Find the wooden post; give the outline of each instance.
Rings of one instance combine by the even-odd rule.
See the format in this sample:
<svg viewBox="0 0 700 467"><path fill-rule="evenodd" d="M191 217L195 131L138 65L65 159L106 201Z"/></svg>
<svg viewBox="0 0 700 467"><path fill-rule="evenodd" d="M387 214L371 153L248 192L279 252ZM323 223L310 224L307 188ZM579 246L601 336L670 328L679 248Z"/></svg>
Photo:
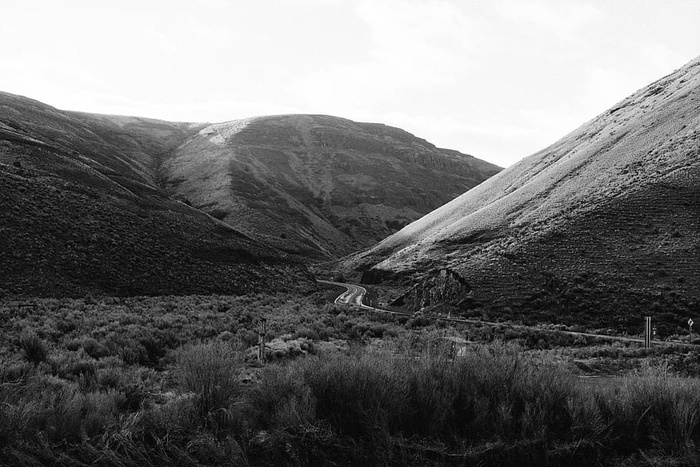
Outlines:
<svg viewBox="0 0 700 467"><path fill-rule="evenodd" d="M262 318L260 323L259 338L259 349L258 356L260 363L264 364L266 362L265 351L266 327L266 319Z"/></svg>

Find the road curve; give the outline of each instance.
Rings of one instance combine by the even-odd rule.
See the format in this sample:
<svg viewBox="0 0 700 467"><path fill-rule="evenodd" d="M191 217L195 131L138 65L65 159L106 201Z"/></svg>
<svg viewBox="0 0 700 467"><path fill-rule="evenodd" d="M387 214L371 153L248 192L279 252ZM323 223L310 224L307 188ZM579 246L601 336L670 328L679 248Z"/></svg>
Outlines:
<svg viewBox="0 0 700 467"><path fill-rule="evenodd" d="M627 342L644 343L643 339L631 337L604 335L585 332L581 332L542 328L538 327L502 322L491 322L474 319L454 318L435 315L426 315L426 317L437 320L492 326L507 326L516 329L525 329L537 331L550 331L575 336L580 336ZM389 314L411 316L413 313L392 311L374 307L368 306L362 303L364 296L367 292L365 288L357 285L351 284L317 279L317 282L346 288L344 292L335 299L334 303L360 307L360 308ZM666 341L653 341L653 345L678 345L688 347L697 347L693 344L680 342Z"/></svg>
<svg viewBox="0 0 700 467"><path fill-rule="evenodd" d="M337 297L334 302L336 304L354 305L363 308L371 308L362 303L364 296L367 292L365 288L357 285L321 280L317 280L317 282L346 288L346 291Z"/></svg>

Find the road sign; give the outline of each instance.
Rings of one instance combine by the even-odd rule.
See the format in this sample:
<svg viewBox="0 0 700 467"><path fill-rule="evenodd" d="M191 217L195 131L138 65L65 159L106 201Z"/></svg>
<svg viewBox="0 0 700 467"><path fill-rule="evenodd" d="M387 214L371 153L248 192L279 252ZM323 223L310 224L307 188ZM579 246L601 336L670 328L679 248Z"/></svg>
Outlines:
<svg viewBox="0 0 700 467"><path fill-rule="evenodd" d="M689 318L687 322L689 327L689 343L692 343L692 327L694 323L692 319L693 318Z"/></svg>

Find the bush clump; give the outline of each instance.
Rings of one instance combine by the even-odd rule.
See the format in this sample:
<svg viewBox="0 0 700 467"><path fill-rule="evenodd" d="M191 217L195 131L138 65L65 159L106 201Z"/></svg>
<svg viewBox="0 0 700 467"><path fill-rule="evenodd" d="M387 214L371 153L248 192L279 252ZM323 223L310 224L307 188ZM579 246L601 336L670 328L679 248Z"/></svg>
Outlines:
<svg viewBox="0 0 700 467"><path fill-rule="evenodd" d="M27 361L35 365L39 364L46 361L48 356L48 352L45 344L35 333L29 333L31 334L26 334L20 337L19 342L19 346L21 350L22 357Z"/></svg>
<svg viewBox="0 0 700 467"><path fill-rule="evenodd" d="M243 355L228 342L214 341L214 342L186 347L178 352L174 375L179 387L187 393L191 393L195 399L195 405L198 415L206 420L215 416L225 415L229 412L230 406L241 391L240 374L243 367Z"/></svg>

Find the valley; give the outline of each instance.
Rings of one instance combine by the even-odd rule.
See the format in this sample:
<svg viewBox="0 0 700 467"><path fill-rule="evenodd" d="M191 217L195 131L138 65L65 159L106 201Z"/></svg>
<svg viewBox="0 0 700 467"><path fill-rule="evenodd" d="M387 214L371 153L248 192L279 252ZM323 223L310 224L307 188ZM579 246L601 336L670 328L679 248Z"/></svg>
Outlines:
<svg viewBox="0 0 700 467"><path fill-rule="evenodd" d="M0 252L4 291L11 294L73 296L89 293L145 294L180 293L240 293L244 291L313 287L305 265L310 261L328 260L369 245L497 172L500 168L470 156L438 148L399 129L323 116L281 116L218 124L168 122L143 118L66 112L20 96L0 93L0 163L2 191L0 216L5 234Z"/></svg>
<svg viewBox="0 0 700 467"><path fill-rule="evenodd" d="M473 156L441 148L398 128L317 114L256 117L217 123L191 123L63 111L22 96L0 94L0 465L513 465L696 465L700 440L700 343L687 323L700 312L700 58L678 70L644 88L546 148L503 170ZM652 316L655 334L650 348L643 348L643 317Z"/></svg>

